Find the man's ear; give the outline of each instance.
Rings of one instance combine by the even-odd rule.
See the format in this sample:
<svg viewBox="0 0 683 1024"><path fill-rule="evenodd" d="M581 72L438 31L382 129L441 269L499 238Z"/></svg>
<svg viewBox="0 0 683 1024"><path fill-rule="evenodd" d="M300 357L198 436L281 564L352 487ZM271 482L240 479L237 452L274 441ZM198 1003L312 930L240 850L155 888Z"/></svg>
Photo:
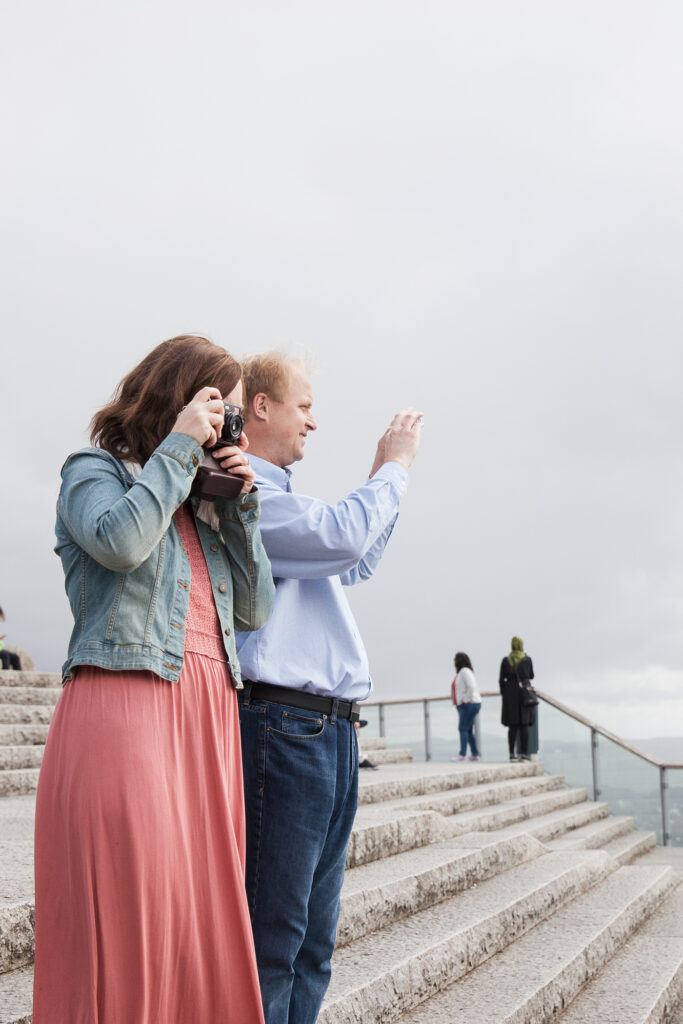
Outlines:
<svg viewBox="0 0 683 1024"><path fill-rule="evenodd" d="M262 421L267 421L269 417L269 397L264 393L257 393L252 400L251 405L251 410L254 417Z"/></svg>

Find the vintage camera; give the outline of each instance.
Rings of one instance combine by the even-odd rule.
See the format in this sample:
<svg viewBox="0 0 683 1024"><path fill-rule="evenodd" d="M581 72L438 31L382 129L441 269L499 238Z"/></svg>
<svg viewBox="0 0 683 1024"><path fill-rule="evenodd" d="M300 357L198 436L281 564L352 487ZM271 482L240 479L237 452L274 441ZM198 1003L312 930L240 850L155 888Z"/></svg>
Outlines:
<svg viewBox="0 0 683 1024"><path fill-rule="evenodd" d="M206 500L214 500L219 497L228 498L236 497L240 492L244 482L242 478L223 469L209 451L204 457L197 470L190 494ZM236 446L242 433L244 423L240 408L224 401L225 416L222 430L215 447Z"/></svg>

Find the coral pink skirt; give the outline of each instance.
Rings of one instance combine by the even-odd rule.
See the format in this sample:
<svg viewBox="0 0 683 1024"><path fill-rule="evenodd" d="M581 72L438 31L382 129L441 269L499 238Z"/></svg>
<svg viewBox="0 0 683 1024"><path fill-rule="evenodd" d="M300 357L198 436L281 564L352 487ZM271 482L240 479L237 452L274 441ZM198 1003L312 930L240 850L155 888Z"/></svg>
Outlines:
<svg viewBox="0 0 683 1024"><path fill-rule="evenodd" d="M226 664L198 654L187 653L179 684L172 684L148 672L111 672L82 665L61 694L50 730L38 787L36 817L36 946L33 1024L262 1024L263 1018L244 879L245 839L241 757L237 701Z"/></svg>

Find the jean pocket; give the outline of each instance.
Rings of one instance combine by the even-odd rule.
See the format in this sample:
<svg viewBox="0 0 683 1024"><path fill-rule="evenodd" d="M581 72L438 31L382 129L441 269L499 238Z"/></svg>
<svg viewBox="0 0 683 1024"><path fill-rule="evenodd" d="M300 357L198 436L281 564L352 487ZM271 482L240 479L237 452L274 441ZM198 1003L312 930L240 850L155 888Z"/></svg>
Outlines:
<svg viewBox="0 0 683 1024"><path fill-rule="evenodd" d="M308 714L304 711L285 710L281 713L280 720L281 728L270 728L271 732L292 739L299 739L306 740L318 738L324 733L327 722L326 716L314 713Z"/></svg>
<svg viewBox="0 0 683 1024"><path fill-rule="evenodd" d="M245 701L238 695L238 707L240 715L250 713L253 715L265 716L267 712L267 707L263 704L254 703ZM238 694L242 692L238 690Z"/></svg>

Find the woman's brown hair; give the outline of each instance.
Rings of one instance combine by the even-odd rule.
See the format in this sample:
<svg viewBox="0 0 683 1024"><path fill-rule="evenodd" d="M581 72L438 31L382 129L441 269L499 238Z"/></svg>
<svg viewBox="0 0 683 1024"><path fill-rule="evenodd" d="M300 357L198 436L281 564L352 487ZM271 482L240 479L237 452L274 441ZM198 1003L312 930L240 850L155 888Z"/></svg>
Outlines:
<svg viewBox="0 0 683 1024"><path fill-rule="evenodd" d="M218 388L225 399L241 378L241 366L226 350L202 336L181 335L159 344L119 383L109 404L95 414L91 422L91 441L118 458L128 459L144 464L165 436L170 433L179 412L202 387L211 386Z"/></svg>

